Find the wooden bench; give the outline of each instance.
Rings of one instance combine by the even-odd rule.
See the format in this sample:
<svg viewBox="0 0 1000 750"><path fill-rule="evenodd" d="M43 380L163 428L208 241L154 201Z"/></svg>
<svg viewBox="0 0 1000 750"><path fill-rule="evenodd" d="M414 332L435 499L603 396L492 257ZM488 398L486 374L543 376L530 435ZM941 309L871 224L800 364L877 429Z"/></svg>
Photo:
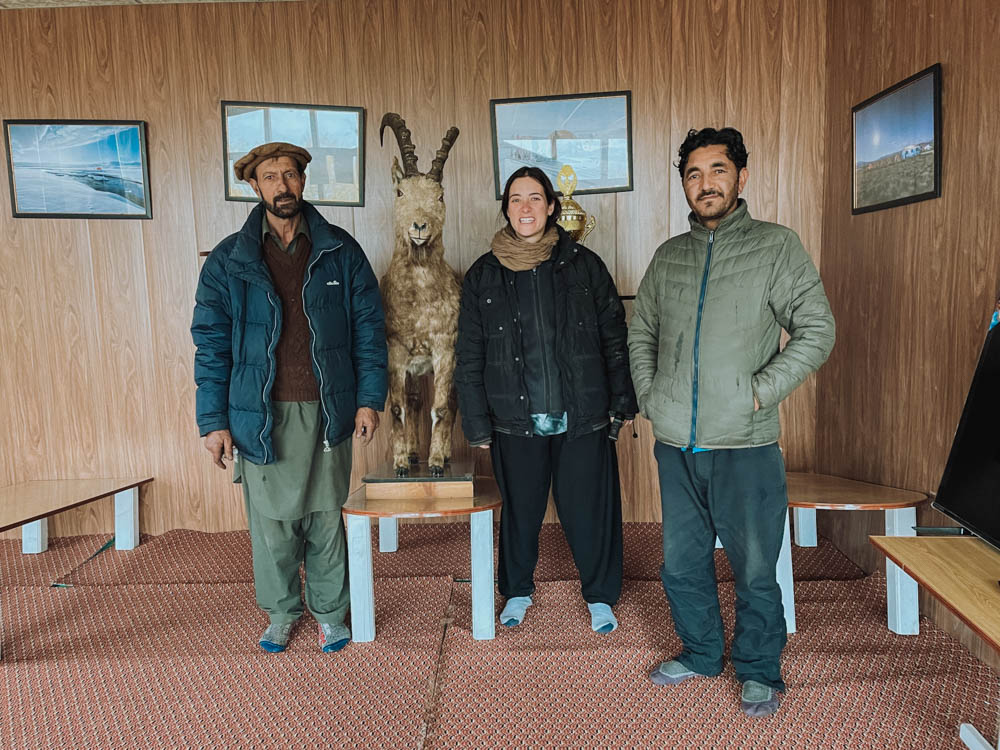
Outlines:
<svg viewBox="0 0 1000 750"><path fill-rule="evenodd" d="M366 483L350 495L342 510L347 536L350 589L352 639L357 642L370 642L375 638L371 519L379 518L379 552L396 552L398 547L397 522L398 518L421 518L469 515L472 601L472 633L474 640L494 639L493 511L501 507L501 498L494 479L478 477L473 481L471 475L466 482L462 480L453 482L436 480Z"/></svg>
<svg viewBox="0 0 1000 750"><path fill-rule="evenodd" d="M793 518L795 545L802 547L817 546L816 510L857 511L885 511L885 535L895 537L915 537L916 507L929 498L925 493L904 490L822 474L787 472L788 499ZM887 617L889 630L906 636L919 634L919 617L917 583L888 558L886 568L887 588Z"/></svg>
<svg viewBox="0 0 1000 750"><path fill-rule="evenodd" d="M871 543L886 555L887 559L913 577L929 592L986 641L994 649L1000 652L1000 588L996 585L1000 579L1000 553L979 539L963 537L925 537L899 538L891 536L869 536ZM993 750L993 746L972 724L964 723L959 726L959 738L970 750ZM1000 715L998 715L998 733L1000 733Z"/></svg>
<svg viewBox="0 0 1000 750"><path fill-rule="evenodd" d="M22 552L28 554L44 552L48 545L47 518L62 511L111 496L115 498L115 545L117 549L127 550L136 548L139 541L138 514L138 488L152 481L152 477L126 478L28 481L0 488L0 532L22 526Z"/></svg>

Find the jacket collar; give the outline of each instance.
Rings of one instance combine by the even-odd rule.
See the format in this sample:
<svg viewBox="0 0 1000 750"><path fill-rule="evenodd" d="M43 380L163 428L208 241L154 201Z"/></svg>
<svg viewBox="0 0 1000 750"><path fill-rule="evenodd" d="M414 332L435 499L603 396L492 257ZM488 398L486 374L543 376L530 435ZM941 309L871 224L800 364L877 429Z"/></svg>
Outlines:
<svg viewBox="0 0 1000 750"><path fill-rule="evenodd" d="M736 209L722 220L714 231L716 242L721 237L727 237L736 234L744 229L752 220L745 200L739 197ZM691 229L691 234L694 238L707 241L709 234L709 230L701 224L692 210L689 214L688 218Z"/></svg>
<svg viewBox="0 0 1000 750"><path fill-rule="evenodd" d="M258 203L238 233L228 260L228 265L231 273L251 281L256 281L270 287L270 276L266 273L263 261L262 226L264 219L264 203ZM309 263L322 253L339 248L344 243L333 233L333 228L310 203L303 201L301 211L308 226L312 244Z"/></svg>

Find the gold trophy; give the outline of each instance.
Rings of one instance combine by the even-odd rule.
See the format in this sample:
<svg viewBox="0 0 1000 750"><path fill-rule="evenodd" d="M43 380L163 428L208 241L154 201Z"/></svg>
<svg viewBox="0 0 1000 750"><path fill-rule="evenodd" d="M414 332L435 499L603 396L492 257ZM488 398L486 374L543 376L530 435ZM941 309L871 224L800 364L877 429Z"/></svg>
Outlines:
<svg viewBox="0 0 1000 750"><path fill-rule="evenodd" d="M575 242L582 242L594 228L597 222L593 215L589 216L581 206L570 197L577 186L578 180L574 169L568 164L562 167L557 178L557 184L562 195L561 202L562 210L557 223L570 235Z"/></svg>

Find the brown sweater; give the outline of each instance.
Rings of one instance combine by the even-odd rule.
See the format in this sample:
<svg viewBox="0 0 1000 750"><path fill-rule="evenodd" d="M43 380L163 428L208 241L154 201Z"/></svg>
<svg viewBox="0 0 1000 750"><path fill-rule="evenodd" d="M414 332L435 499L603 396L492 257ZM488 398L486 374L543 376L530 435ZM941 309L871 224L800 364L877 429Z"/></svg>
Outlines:
<svg viewBox="0 0 1000 750"><path fill-rule="evenodd" d="M282 330L276 349L277 370L272 392L272 399L276 401L316 401L320 398L318 385L312 366L310 328L303 309L302 292L305 273L311 249L311 242L303 233L297 237L294 253L290 254L280 248L269 233L264 242L264 258L281 301L282 315Z"/></svg>

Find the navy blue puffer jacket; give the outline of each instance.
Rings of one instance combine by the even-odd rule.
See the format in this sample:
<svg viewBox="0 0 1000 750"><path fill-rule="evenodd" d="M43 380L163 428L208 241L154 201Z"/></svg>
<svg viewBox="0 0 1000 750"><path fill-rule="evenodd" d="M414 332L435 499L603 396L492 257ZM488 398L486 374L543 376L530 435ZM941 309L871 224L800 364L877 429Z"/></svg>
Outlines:
<svg viewBox="0 0 1000 750"><path fill-rule="evenodd" d="M276 371L275 348L282 329L281 305L262 255L263 205L256 206L240 231L224 239L206 259L199 281L191 330L196 349L194 366L197 420L201 435L228 428L243 458L263 465L275 461L271 438L273 423L270 396ZM313 369L319 385L327 445L335 445L353 432L356 409L362 407L383 410L387 393L387 353L382 305L376 278L360 246L346 231L327 222L311 204L303 202L301 215L308 223L313 244L303 285L303 306L310 325Z"/></svg>

